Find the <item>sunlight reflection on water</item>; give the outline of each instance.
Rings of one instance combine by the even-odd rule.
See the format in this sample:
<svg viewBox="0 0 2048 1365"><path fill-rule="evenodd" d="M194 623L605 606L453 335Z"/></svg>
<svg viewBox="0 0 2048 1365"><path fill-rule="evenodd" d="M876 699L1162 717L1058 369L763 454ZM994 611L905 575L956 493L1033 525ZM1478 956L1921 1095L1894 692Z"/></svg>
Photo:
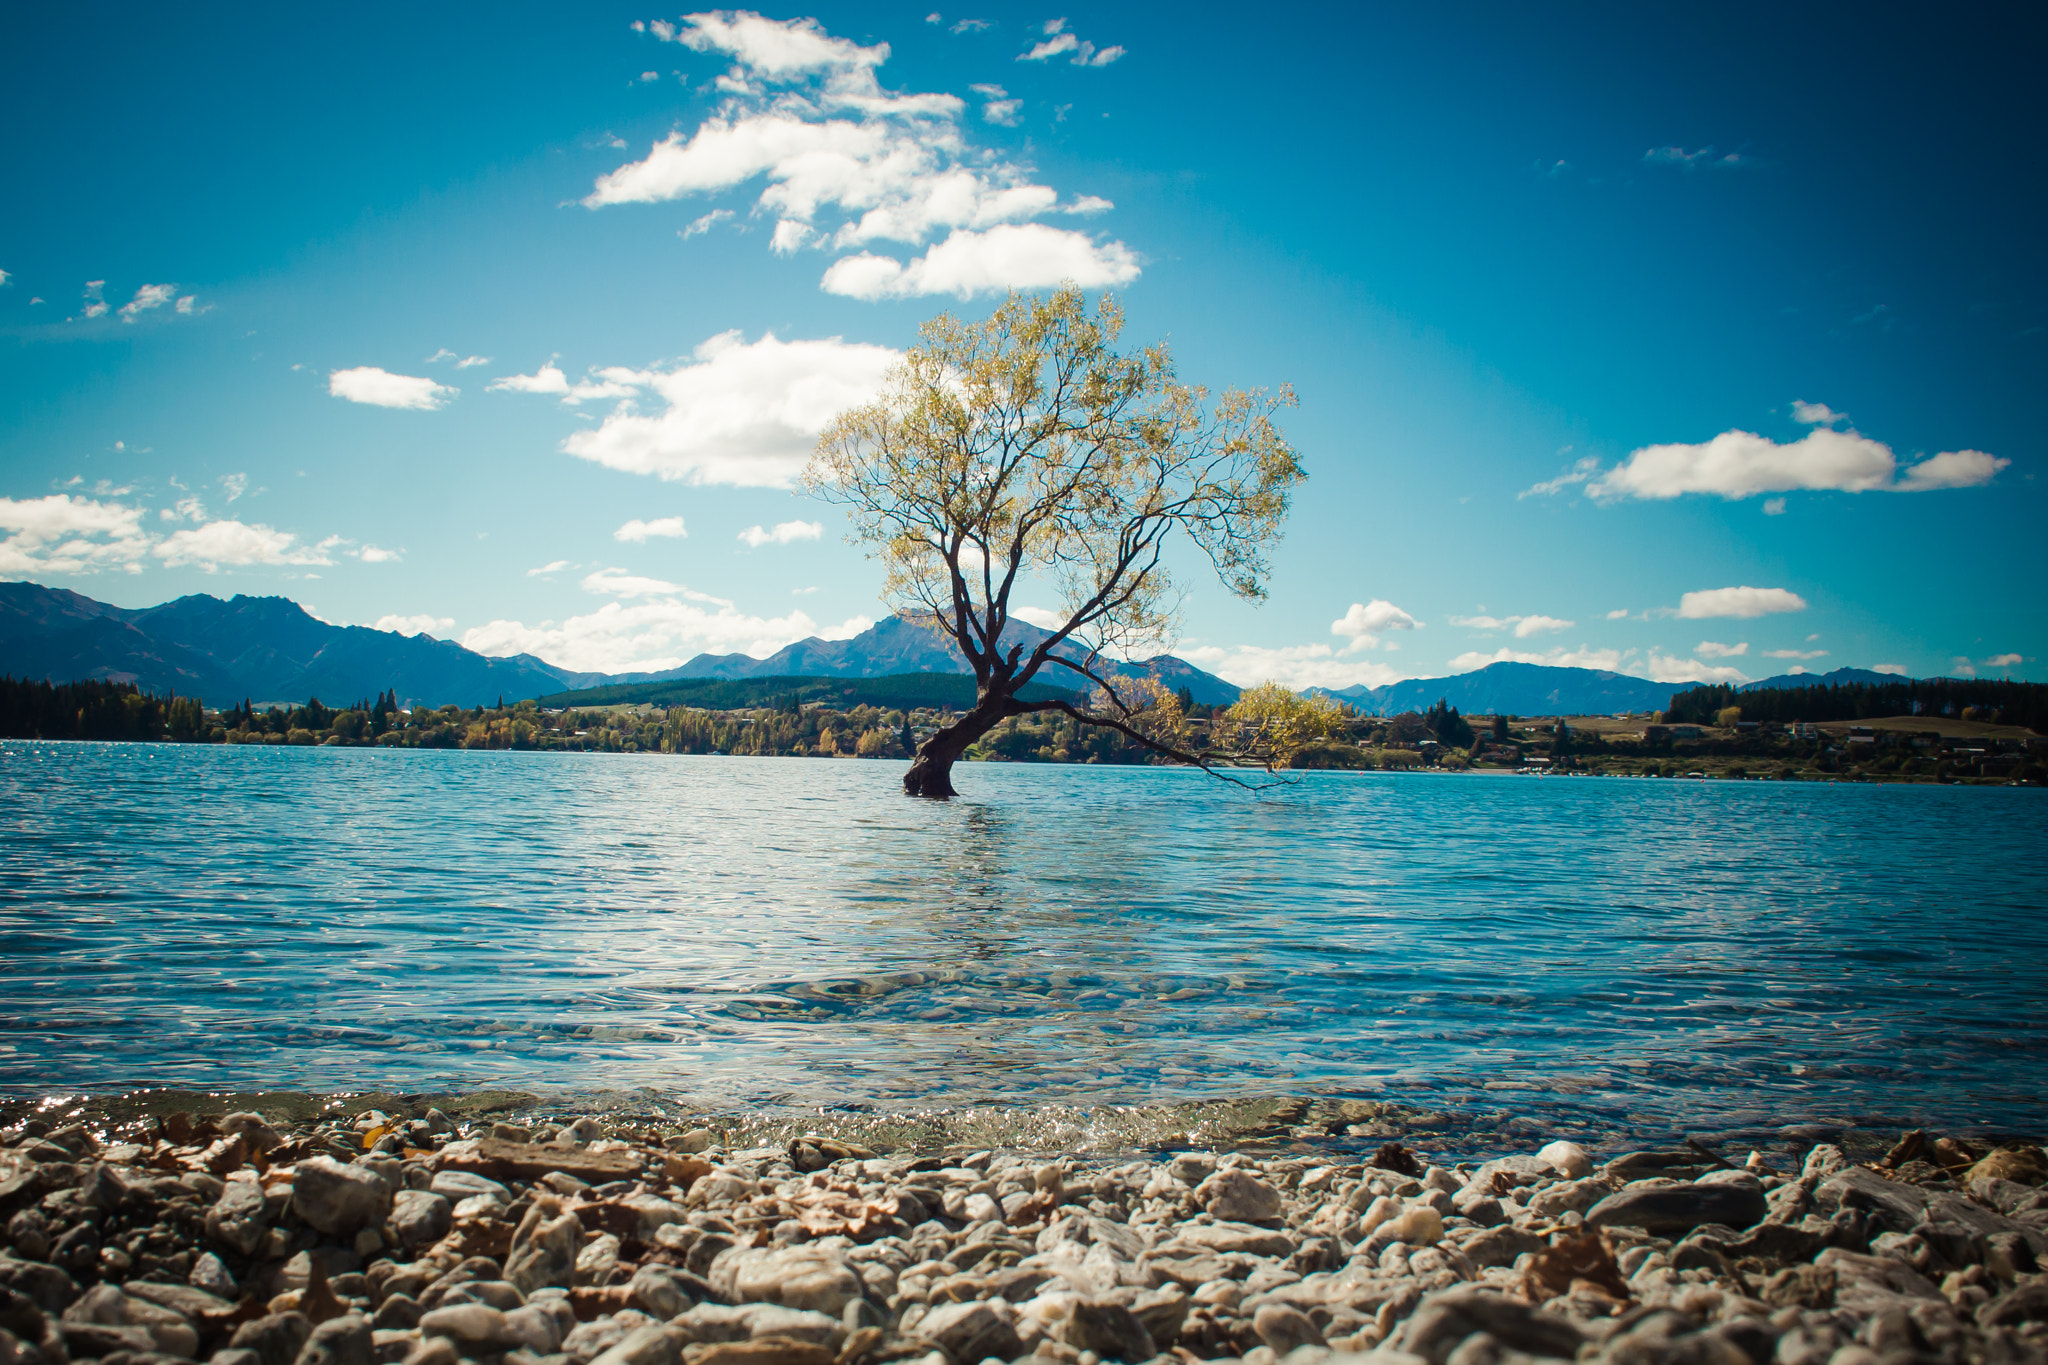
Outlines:
<svg viewBox="0 0 2048 1365"><path fill-rule="evenodd" d="M845 761L8 743L0 746L1 1087L396 1087L650 1088L706 1104L1153 1102L1289 1089L1525 1114L1570 1110L1633 1123L1743 1122L1826 1112L2010 1124L2039 1118L2048 811L2040 791L1330 774L1257 798L1187 772L977 765L959 774L964 800L921 804L897 795L898 764Z"/></svg>

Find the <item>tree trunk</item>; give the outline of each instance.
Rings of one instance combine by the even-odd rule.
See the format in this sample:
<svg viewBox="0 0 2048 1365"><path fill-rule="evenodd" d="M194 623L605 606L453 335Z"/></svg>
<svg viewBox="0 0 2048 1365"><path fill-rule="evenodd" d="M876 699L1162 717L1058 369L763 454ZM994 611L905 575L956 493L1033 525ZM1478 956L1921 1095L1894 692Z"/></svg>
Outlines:
<svg viewBox="0 0 2048 1365"><path fill-rule="evenodd" d="M963 714L951 725L940 729L920 746L904 778L905 794L919 797L946 798L958 795L950 781L950 771L955 761L977 740L1005 718L1010 697L1007 693L982 694L973 710Z"/></svg>

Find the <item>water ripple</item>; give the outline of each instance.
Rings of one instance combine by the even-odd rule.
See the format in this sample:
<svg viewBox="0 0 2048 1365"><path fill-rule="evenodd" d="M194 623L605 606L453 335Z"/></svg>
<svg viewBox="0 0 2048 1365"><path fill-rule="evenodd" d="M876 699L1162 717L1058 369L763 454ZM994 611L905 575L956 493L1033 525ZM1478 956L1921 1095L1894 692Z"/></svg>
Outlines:
<svg viewBox="0 0 2048 1365"><path fill-rule="evenodd" d="M1748 1123L1838 1111L1990 1124L2035 1122L2047 1033L2044 794L2019 790L1325 774L1263 799L1171 771L975 766L962 774L970 799L931 805L898 797L896 765L824 761L0 743L0 1087L643 1088L703 1104L1050 1104L1198 1100L1257 1091L1312 1091L1513 1115L1581 1114L1643 1124Z"/></svg>

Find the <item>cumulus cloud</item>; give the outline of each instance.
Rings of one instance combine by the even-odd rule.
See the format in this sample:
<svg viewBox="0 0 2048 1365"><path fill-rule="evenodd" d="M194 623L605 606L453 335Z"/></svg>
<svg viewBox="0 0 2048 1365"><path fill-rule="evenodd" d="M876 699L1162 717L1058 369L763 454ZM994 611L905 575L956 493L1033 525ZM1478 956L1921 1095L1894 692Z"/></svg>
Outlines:
<svg viewBox="0 0 2048 1365"><path fill-rule="evenodd" d="M1453 624L1482 631L1512 630L1516 638L1528 639L1537 635L1571 628L1575 621L1538 614L1497 617L1482 615L1450 618Z"/></svg>
<svg viewBox="0 0 2048 1365"><path fill-rule="evenodd" d="M1014 288L1046 288L1070 281L1084 288L1124 285L1137 277L1141 268L1135 255L1119 241L1099 245L1085 234L1038 223L1004 225L984 230L955 229L947 238L905 264L892 257L865 252L837 260L826 272L820 284L826 292L866 300L945 294L962 298Z"/></svg>
<svg viewBox="0 0 2048 1365"><path fill-rule="evenodd" d="M564 560L555 560L545 565L526 571L527 576L534 577L552 574L572 567L571 562Z"/></svg>
<svg viewBox="0 0 2048 1365"><path fill-rule="evenodd" d="M1610 620L1615 620L1626 619L1629 614L1628 608L1617 608L1606 613L1605 619Z"/></svg>
<svg viewBox="0 0 2048 1365"><path fill-rule="evenodd" d="M1113 63L1126 54L1126 49L1120 45L1098 48L1093 42L1081 39L1067 28L1067 19L1059 18L1046 22L1042 27L1043 38L1017 57L1018 61L1044 61L1071 53L1070 64L1085 67L1101 67Z"/></svg>
<svg viewBox="0 0 2048 1365"><path fill-rule="evenodd" d="M831 339L783 342L771 334L747 344L736 330L710 339L697 348L692 361L666 370L604 370L607 381L662 402L662 408L649 414L630 401L622 403L595 429L574 433L563 444L568 453L616 469L694 483L768 487L790 487L827 422L841 410L872 399L899 353L886 347Z"/></svg>
<svg viewBox="0 0 2048 1365"><path fill-rule="evenodd" d="M984 98L983 115L984 121L1001 126L1013 127L1017 125L1022 104L1021 100L1009 97L1004 87L994 84L980 83L970 86L971 90Z"/></svg>
<svg viewBox="0 0 2048 1365"><path fill-rule="evenodd" d="M1753 679L1733 666L1718 666L1705 664L1696 658L1681 659L1661 654L1653 650L1644 662L1643 671L1652 681L1663 683L1686 683L1743 684Z"/></svg>
<svg viewBox="0 0 2048 1365"><path fill-rule="evenodd" d="M2026 661L2021 654L2014 652L2009 652L1988 657L1982 661L1984 667L1996 669L2005 669L2016 668Z"/></svg>
<svg viewBox="0 0 2048 1365"><path fill-rule="evenodd" d="M1796 422L1808 425L1825 425L1830 426L1848 421L1847 415L1834 410L1824 403L1813 403L1795 399L1792 404L1792 414Z"/></svg>
<svg viewBox="0 0 2048 1365"><path fill-rule="evenodd" d="M1590 483L1588 491L1603 502L1625 499L1667 500L1690 494L1707 494L1734 500L1762 494L1794 491L1911 492L1982 486L2011 462L1973 449L1940 453L1903 469L1890 446L1854 431L1824 424L1819 414L1825 412L1829 421L1840 418L1822 405L1800 405L1818 411L1803 419L1814 428L1798 440L1782 443L1752 432L1732 429L1700 444L1677 443L1642 447Z"/></svg>
<svg viewBox="0 0 2048 1365"><path fill-rule="evenodd" d="M1275 680L1294 690L1315 686L1337 689L1358 685L1380 686L1406 676L1386 664L1342 657L1327 644L1319 644L1285 647L1190 645L1176 649L1177 656L1242 687Z"/></svg>
<svg viewBox="0 0 2048 1365"><path fill-rule="evenodd" d="M376 630L391 632L406 636L430 635L438 638L453 627L453 618L442 618L424 614L408 615L388 614L379 618L371 627Z"/></svg>
<svg viewBox="0 0 2048 1365"><path fill-rule="evenodd" d="M1349 638L1349 643L1342 648L1345 653L1376 647L1382 642L1382 632L1389 630L1413 630L1422 625L1415 617L1385 599L1375 599L1366 604L1352 603L1344 616L1331 623L1331 633Z"/></svg>
<svg viewBox="0 0 2048 1365"><path fill-rule="evenodd" d="M582 670L614 672L671 668L702 652L743 653L759 658L804 638L845 639L873 625L869 618L853 617L833 627L823 627L800 610L774 618L741 613L732 604L706 605L674 595L642 594L643 600L610 602L591 613L530 627L517 620L496 620L464 632L459 643L480 653L499 657L528 652L559 666Z"/></svg>
<svg viewBox="0 0 2048 1365"><path fill-rule="evenodd" d="M1748 642L1742 642L1732 645L1711 641L1702 641L1695 646L1695 653L1710 658L1740 657L1747 654L1749 647Z"/></svg>
<svg viewBox="0 0 2048 1365"><path fill-rule="evenodd" d="M329 377L329 394L355 403L402 409L433 410L442 406L460 391L452 387L441 385L428 378L393 374L378 367L364 366L332 371Z"/></svg>
<svg viewBox="0 0 2048 1365"><path fill-rule="evenodd" d="M677 129L652 146L648 154L599 178L583 203L591 209L728 192L762 181L753 211L777 220L770 247L785 254L804 249L843 251L889 241L917 249L940 237L955 243L950 257L903 262L861 251L865 264L836 274L838 293L869 299L911 294L975 292L1041 286L1047 244L1022 252L1014 239L975 247L975 236L1058 212L1089 211L1030 178L1029 170L973 147L961 129L966 102L951 94L903 94L884 90L875 75L890 53L886 43L864 47L829 34L814 19L771 20L755 14L722 12L686 16L679 27L652 26L657 37L732 57L734 65L716 84L728 95L716 113L689 133ZM1122 243L1051 228L1063 238L1059 257L1075 264L1066 274L1103 283L1123 283L1137 274L1136 258ZM1016 115L997 98L985 110L985 118L1002 124ZM879 260L888 260L890 288L881 288ZM717 220L708 215L684 230L686 235ZM957 258L972 255L974 269L964 269Z"/></svg>
<svg viewBox="0 0 2048 1365"><path fill-rule="evenodd" d="M173 301L177 288L176 284L143 284L130 301L119 309L119 315L124 322L132 323L140 314Z"/></svg>
<svg viewBox="0 0 2048 1365"><path fill-rule="evenodd" d="M357 549L348 552L363 563L390 563L401 562L404 551L378 547L374 545L366 544Z"/></svg>
<svg viewBox="0 0 2048 1365"><path fill-rule="evenodd" d="M210 573L225 567L270 566L322 566L334 563L330 552L342 543L339 537L329 537L313 545L300 544L297 535L260 524L249 524L225 518L173 533L152 547L151 554L172 568L190 564Z"/></svg>
<svg viewBox="0 0 2048 1365"><path fill-rule="evenodd" d="M151 543L142 526L143 512L140 508L65 494L54 494L35 499L0 498L0 557L0 574L83 574L113 567L136 572Z"/></svg>
<svg viewBox="0 0 2048 1365"><path fill-rule="evenodd" d="M1677 615L1684 619L1738 618L1748 619L1770 614L1802 611L1808 606L1805 599L1785 588L1754 588L1747 585L1683 593Z"/></svg>
<svg viewBox="0 0 2048 1365"><path fill-rule="evenodd" d="M613 534L614 540L622 542L643 543L654 537L678 538L687 536L683 517L673 516L650 521L631 519L616 529Z"/></svg>
<svg viewBox="0 0 2048 1365"><path fill-rule="evenodd" d="M640 386L636 372L616 367L591 370L592 377L571 383L565 373L550 360L531 375L518 374L500 377L489 385L487 391L523 393L558 396L565 405L573 406L589 400L630 398L637 393Z"/></svg>
<svg viewBox="0 0 2048 1365"><path fill-rule="evenodd" d="M739 533L737 538L751 548L759 548L768 544L788 544L801 540L818 540L822 535L822 523L796 520L777 524L771 531L759 525L752 526Z"/></svg>
<svg viewBox="0 0 2048 1365"><path fill-rule="evenodd" d="M1067 618L1058 612L1044 608L1029 606L1013 608L1012 615L1044 630L1056 630L1065 623Z"/></svg>

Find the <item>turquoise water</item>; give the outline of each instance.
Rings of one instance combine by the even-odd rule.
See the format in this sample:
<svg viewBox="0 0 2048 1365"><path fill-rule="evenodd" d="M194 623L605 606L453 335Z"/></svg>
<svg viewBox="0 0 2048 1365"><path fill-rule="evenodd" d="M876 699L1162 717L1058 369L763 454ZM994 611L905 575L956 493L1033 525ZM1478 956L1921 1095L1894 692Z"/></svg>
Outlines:
<svg viewBox="0 0 2048 1365"><path fill-rule="evenodd" d="M897 795L900 764L850 761L0 743L0 1089L518 1087L559 1091L640 1088L711 1106L1129 1103L1278 1092L1371 1097L1538 1127L1591 1120L1634 1129L1745 1130L1809 1119L2040 1127L2048 1040L2048 792L2025 790L1323 773L1262 797L1179 771L968 765L955 775L964 799L924 804Z"/></svg>

